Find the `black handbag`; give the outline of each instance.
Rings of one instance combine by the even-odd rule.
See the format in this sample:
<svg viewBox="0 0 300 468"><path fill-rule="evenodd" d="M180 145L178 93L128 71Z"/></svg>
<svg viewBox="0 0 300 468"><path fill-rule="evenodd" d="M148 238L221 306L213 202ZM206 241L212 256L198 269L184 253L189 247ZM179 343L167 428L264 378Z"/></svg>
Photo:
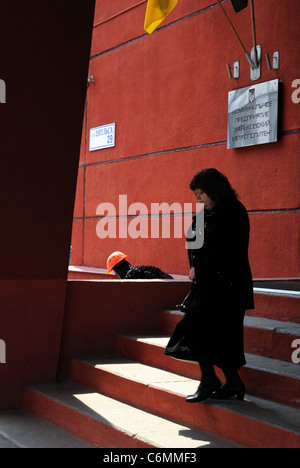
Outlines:
<svg viewBox="0 0 300 468"><path fill-rule="evenodd" d="M198 290L196 281L195 280L192 284L190 291L181 304L178 306L183 313L190 313L194 311L198 308L199 304L199 292Z"/></svg>
<svg viewBox="0 0 300 468"><path fill-rule="evenodd" d="M199 306L199 295L197 289L197 284L194 282L191 287L190 291L181 304L177 306L184 314L183 318L178 322L173 332L165 349L165 355L180 360L194 362L198 362L197 354L192 352L190 348L191 336L195 327L192 312L197 311Z"/></svg>

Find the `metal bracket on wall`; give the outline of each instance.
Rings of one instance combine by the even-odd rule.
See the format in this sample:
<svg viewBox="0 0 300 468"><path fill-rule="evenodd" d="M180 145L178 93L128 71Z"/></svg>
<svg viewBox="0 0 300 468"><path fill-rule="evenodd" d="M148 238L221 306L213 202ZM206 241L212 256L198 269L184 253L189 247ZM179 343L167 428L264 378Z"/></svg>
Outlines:
<svg viewBox="0 0 300 468"><path fill-rule="evenodd" d="M261 46L257 45L256 48L256 52L254 46L251 50L251 60L252 64L250 64L250 77L252 81L255 81L261 78Z"/></svg>
<svg viewBox="0 0 300 468"><path fill-rule="evenodd" d="M233 76L232 73L232 69L228 63L227 66L228 74L230 79L238 79L240 75L240 63L239 61L235 61L233 67Z"/></svg>
<svg viewBox="0 0 300 468"><path fill-rule="evenodd" d="M95 79L93 75L89 75L87 81L87 85L90 86L94 85L95 83Z"/></svg>
<svg viewBox="0 0 300 468"><path fill-rule="evenodd" d="M278 70L279 68L279 51L275 51L273 54L272 59L273 59L273 63L271 64L269 56L269 55L267 52L265 55L269 71L270 70Z"/></svg>

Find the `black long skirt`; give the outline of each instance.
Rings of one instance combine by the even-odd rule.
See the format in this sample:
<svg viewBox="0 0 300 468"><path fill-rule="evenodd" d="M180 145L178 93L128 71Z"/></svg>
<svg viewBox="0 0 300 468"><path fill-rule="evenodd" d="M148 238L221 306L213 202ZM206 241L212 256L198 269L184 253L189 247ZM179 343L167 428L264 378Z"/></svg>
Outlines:
<svg viewBox="0 0 300 468"><path fill-rule="evenodd" d="M226 307L226 306L216 308L207 307L185 313L181 321L177 324L165 350L165 354L174 358L187 361L199 362L202 356L208 356L214 365L221 368L231 368L238 369L246 364L244 349L244 326L243 326L245 311L237 307Z"/></svg>

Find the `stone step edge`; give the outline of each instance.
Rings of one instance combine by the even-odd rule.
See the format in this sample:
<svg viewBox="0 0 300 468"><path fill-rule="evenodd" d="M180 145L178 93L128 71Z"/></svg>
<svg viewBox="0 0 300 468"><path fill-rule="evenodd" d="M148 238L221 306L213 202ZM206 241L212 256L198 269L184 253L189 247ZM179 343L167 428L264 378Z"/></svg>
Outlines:
<svg viewBox="0 0 300 468"><path fill-rule="evenodd" d="M300 368L298 365L266 357L253 354L245 353L247 364L240 370L240 374L245 383L249 393L256 396L292 406L296 408L300 408ZM198 363L193 363L170 358L163 353L164 347L168 340L168 337L157 336L145 337L130 335L120 335L117 344L117 350L119 354L127 358L139 361L149 365L170 371L189 378L200 379L201 377ZM216 372L222 383L224 383L224 375L220 369L216 367Z"/></svg>
<svg viewBox="0 0 300 468"><path fill-rule="evenodd" d="M300 380L300 366L291 362L284 361L256 354L249 353L245 353L247 363L245 367L250 367L257 370L264 371ZM169 340L169 336L165 335L143 335L121 334L119 338L126 338L130 340L137 341L153 346L163 349Z"/></svg>
<svg viewBox="0 0 300 468"><path fill-rule="evenodd" d="M90 445L80 439L75 437L68 432L33 414L24 408L18 408L11 410L4 410L0 412L0 448L91 448Z"/></svg>
<svg viewBox="0 0 300 468"><path fill-rule="evenodd" d="M245 348L246 352L271 357L275 359L284 360L290 362L293 355L298 360L297 347L299 348L298 340L300 339L300 324L289 322L283 322L260 317L250 316L246 316L244 322ZM164 334L171 334L180 320L183 316L182 312L174 311L161 311L159 317L159 329Z"/></svg>
<svg viewBox="0 0 300 468"><path fill-rule="evenodd" d="M26 409L60 427L64 426L64 430L87 442L93 447L104 448L175 448L180 444L176 431L180 429L191 430L191 437L198 440L202 438L214 446L226 448L238 448L237 444L232 444L195 429L133 406L105 395L96 393L94 396L100 400L102 410L104 405L114 406L113 411L118 414L121 420L126 422L137 417L139 431L133 431L120 423L116 424L108 420L109 414L105 418L95 413L95 409L91 407L84 410L77 405L69 401L75 393L95 393L92 389L84 385L69 381L62 384L55 384L27 387L25 398ZM158 428L162 423L165 438L173 441L170 447L159 441L159 433ZM149 424L154 429L146 431ZM60 395L55 394L57 389ZM62 387L65 394L61 393Z"/></svg>
<svg viewBox="0 0 300 468"><path fill-rule="evenodd" d="M296 337L294 338L300 337L300 324L298 323L278 320L255 316L246 315L244 321L245 326L248 326L253 328L257 328L283 334L289 334ZM183 312L173 309L165 309L160 313L165 314L177 315L179 318L184 316Z"/></svg>
<svg viewBox="0 0 300 468"><path fill-rule="evenodd" d="M247 414L248 406L243 406L246 402L210 400L199 404L186 404L184 395L174 391L167 387L148 381L137 380L127 375L115 373L112 369L113 362L121 365L125 362L129 364L136 364L143 367L147 375L153 367L116 357L111 358L105 357L103 361L108 368L102 369L99 359L94 358L91 360L86 358L72 359L72 379L80 384L84 383L88 386L99 392L132 405L141 407L146 410L194 427L236 444L251 447L300 447L300 432L295 431L293 424L275 424L269 420L270 414L270 409L284 420L295 417L295 410L300 416L300 411L282 404L267 401L260 398L246 396L256 414ZM167 371L167 379L169 380L171 372ZM247 427L247 437L243 434ZM174 378L178 378L177 374L173 374ZM192 383L196 388L196 380Z"/></svg>

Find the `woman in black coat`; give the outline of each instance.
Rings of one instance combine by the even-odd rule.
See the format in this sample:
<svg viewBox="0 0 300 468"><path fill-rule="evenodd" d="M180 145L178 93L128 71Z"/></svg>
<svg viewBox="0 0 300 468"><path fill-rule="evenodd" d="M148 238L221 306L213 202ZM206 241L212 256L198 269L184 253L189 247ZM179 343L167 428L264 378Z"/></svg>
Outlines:
<svg viewBox="0 0 300 468"><path fill-rule="evenodd" d="M238 373L239 368L246 364L244 352L243 333L243 323L246 309L254 309L252 277L248 259L249 229L249 220L247 212L226 177L215 169L204 169L195 175L190 184L190 188L195 194L197 200L204 204L204 240L202 247L188 250L190 269L189 277L193 282L190 294L183 306L184 316L175 329L166 348L165 354L180 359L195 361L199 362L202 375L200 386L195 394L187 397L186 402L200 402L210 397L217 398L228 398L234 396L243 400L245 393L245 386ZM214 365L221 368L226 378L226 384L221 388L221 384L214 371ZM195 233L202 227L197 225L195 216L192 227Z"/></svg>

